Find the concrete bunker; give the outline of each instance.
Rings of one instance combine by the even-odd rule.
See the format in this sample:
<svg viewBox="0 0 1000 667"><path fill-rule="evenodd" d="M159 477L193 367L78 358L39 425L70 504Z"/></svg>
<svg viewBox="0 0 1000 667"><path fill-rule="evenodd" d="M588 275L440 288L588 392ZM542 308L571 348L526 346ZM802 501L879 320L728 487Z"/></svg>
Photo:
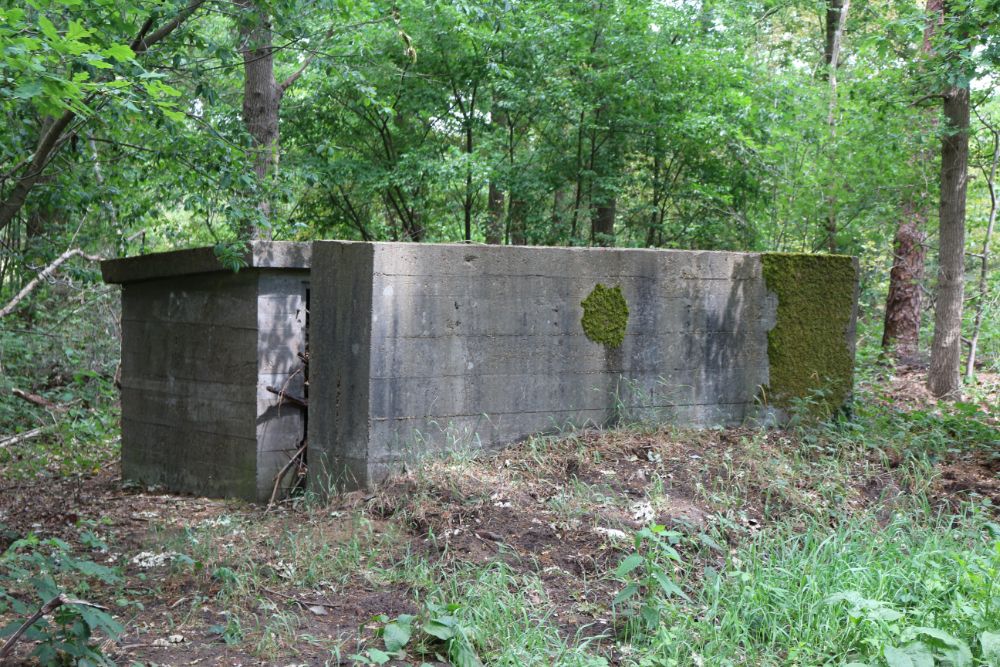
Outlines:
<svg viewBox="0 0 1000 667"><path fill-rule="evenodd" d="M837 401L848 401L853 369L857 267L852 257L808 256L809 276L836 275L840 281L808 281L799 288L770 285L782 267L803 271L795 255L768 261L758 253L587 248L559 248L317 241L311 244L254 243L240 273L223 270L209 248L106 262L104 279L123 284L123 476L172 490L266 501L276 474L308 436L309 483L320 489L366 487L421 455L457 448L494 448L542 432L639 419L702 427L778 418L794 400L833 384ZM809 383L784 383L777 404L769 404L770 360L782 339L833 326L807 338L817 349L795 357ZM308 412L266 389L284 387L293 397L308 394ZM309 336L309 384L304 387L300 357ZM829 309L779 307L782 297L789 303L829 302ZM809 368L810 360L834 358L851 361Z"/></svg>
<svg viewBox="0 0 1000 667"><path fill-rule="evenodd" d="M285 243L254 243L244 258L246 266L237 273L223 267L210 247L102 262L104 281L122 285L122 349L121 382L123 478L179 492L266 501L272 492L275 474L304 441L307 415L302 407L267 390L271 387L298 397L306 394L302 354L306 349L311 244Z"/></svg>

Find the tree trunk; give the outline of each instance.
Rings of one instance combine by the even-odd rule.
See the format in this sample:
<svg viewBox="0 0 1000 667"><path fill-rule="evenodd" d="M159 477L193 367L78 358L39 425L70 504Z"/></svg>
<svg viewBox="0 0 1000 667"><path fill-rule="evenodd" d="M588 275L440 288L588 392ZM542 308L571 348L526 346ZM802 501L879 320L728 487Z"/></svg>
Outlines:
<svg viewBox="0 0 1000 667"><path fill-rule="evenodd" d="M977 349L983 321L983 315L989 293L988 273L990 260L990 243L997 219L998 205L996 182L997 169L1000 164L1000 129L983 121L992 136L992 151L989 169L982 167L990 200L990 207L985 235L983 240L979 280L977 291L977 301L972 333L970 337L969 349L965 371L965 377L970 383L974 378Z"/></svg>
<svg viewBox="0 0 1000 667"><path fill-rule="evenodd" d="M952 87L947 92L944 102L944 115L948 122L942 142L938 290L935 312L935 324L927 386L936 397L959 398L961 386L960 365L962 312L964 292L964 265L966 198L970 113L970 90L963 87Z"/></svg>
<svg viewBox="0 0 1000 667"><path fill-rule="evenodd" d="M505 194L497 182L496 174L489 181L488 204L488 216L486 234L486 243L496 245L503 243L504 232ZM498 132L503 136L504 142L508 144L508 136L507 132L509 123L507 112L497 109L492 116Z"/></svg>
<svg viewBox="0 0 1000 667"><path fill-rule="evenodd" d="M924 229L929 215L927 208L928 193L922 187L908 192L904 201L895 236L893 268L890 273L890 283L885 310L884 327L882 342L883 352L889 352L894 346L900 358L913 358L918 354L922 295L920 283L925 273ZM925 55L931 51L931 41L938 25L943 0L927 0L926 9L930 18L925 30L922 50ZM924 150L913 159L917 165L929 164L934 157Z"/></svg>
<svg viewBox="0 0 1000 667"><path fill-rule="evenodd" d="M615 235L614 225L616 216L616 197L608 193L605 193L601 202L596 205L594 217L594 242L600 246L615 246Z"/></svg>
<svg viewBox="0 0 1000 667"><path fill-rule="evenodd" d="M486 232L486 244L497 245L502 244L504 225L504 213L505 193L498 185L495 179L491 179L489 183L488 204L488 218Z"/></svg>
<svg viewBox="0 0 1000 667"><path fill-rule="evenodd" d="M466 174L465 195L463 204L464 216L464 240L469 243L472 239L472 222L474 202L474 195L473 172L471 157L474 148L473 141L473 135L472 120L470 117L466 123L465 136L466 134L465 151L469 158Z"/></svg>
<svg viewBox="0 0 1000 667"><path fill-rule="evenodd" d="M526 229L527 225L526 217L527 211L527 205L524 200L516 197L512 194L510 198L510 208L509 212L510 224L510 241L512 245L527 245Z"/></svg>
<svg viewBox="0 0 1000 667"><path fill-rule="evenodd" d="M248 222L242 231L242 236L246 239L271 238L272 205L270 199L270 181L278 166L279 128L279 115L282 90L275 78L274 69L272 26L266 7L260 5L254 0L237 0L237 4L243 13L240 19L239 36L239 50L243 57L244 71L243 122L253 141L253 169L262 192L257 207L260 216L258 223Z"/></svg>
<svg viewBox="0 0 1000 667"><path fill-rule="evenodd" d="M921 282L924 276L925 249L924 244L923 222L920 211L914 211L912 201L903 206L902 217L897 227L894 242L894 260L890 275L890 283L885 312L882 345L884 350L893 349L900 360L913 361L918 351L921 314Z"/></svg>
<svg viewBox="0 0 1000 667"><path fill-rule="evenodd" d="M838 82L837 71L839 65L843 33L851 0L829 0L827 11L825 52L826 72L829 83L830 92L828 116L831 150L835 150L837 135ZM829 252L835 254L839 251L837 240L838 221L837 216L837 195L832 191L827 194L826 244Z"/></svg>

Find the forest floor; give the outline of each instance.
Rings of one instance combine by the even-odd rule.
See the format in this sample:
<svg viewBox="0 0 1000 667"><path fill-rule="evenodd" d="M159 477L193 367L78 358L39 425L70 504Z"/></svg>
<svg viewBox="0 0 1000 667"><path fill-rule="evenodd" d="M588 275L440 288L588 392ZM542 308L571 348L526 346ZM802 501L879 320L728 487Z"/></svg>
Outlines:
<svg viewBox="0 0 1000 667"><path fill-rule="evenodd" d="M1000 442L996 387L981 394L979 406L941 410L924 393L916 373L901 373L867 396L861 424L766 430L747 428L693 431L638 426L536 438L496 454L432 459L367 493L350 493L322 503L304 496L267 509L238 503L168 495L122 486L114 442L96 475L48 475L0 483L0 548L27 534L64 539L78 553L122 572L120 581L93 584L80 595L109 607L126 631L101 647L117 664L192 665L476 664L710 664L707 626L676 636L635 623L645 603L656 598L658 620L672 614L704 623L724 576L749 572L748 554L777 552L801 536L856 536L921 526L938 531L942 517L958 517L974 552L990 553L974 543L986 525L997 526L996 542L993 578L1000 569ZM792 644L760 639L750 630L733 640L732 654L717 664L798 664ZM652 524L666 527L658 536L671 545L630 572L618 565L634 551L647 558L653 539L639 531ZM651 593L657 572L678 583L676 592ZM615 603L616 595L632 582L638 582L636 597ZM832 646L808 649L845 657L856 649ZM106 547L80 537L94 532ZM644 655L675 656L643 663ZM392 644L401 629L404 649ZM978 620L994 623L995 610Z"/></svg>

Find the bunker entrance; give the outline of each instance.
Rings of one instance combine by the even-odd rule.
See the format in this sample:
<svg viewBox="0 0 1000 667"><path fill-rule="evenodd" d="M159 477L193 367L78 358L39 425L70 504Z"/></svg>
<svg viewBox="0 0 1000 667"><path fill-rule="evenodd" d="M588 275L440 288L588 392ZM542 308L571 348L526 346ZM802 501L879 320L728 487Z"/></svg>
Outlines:
<svg viewBox="0 0 1000 667"><path fill-rule="evenodd" d="M308 459L309 381L309 362L310 358L309 337L310 300L311 294L309 281L303 281L302 286L304 301L301 317L303 324L301 331L301 349L294 353L300 364L290 375L282 388L268 386L267 390L277 396L279 406L287 405L301 412L301 439L296 450L285 450L289 457L289 461L276 472L268 505L305 491L307 485ZM296 394L290 387L292 381L297 379L301 380L301 394Z"/></svg>

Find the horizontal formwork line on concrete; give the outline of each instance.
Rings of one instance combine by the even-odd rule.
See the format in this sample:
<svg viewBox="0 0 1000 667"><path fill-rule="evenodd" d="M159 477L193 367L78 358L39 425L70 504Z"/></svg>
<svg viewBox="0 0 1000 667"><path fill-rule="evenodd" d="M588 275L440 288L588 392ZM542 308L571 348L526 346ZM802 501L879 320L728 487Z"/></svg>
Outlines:
<svg viewBox="0 0 1000 667"><path fill-rule="evenodd" d="M509 416L514 417L527 414L548 414L554 416L565 413L600 412L610 413L614 409L610 406L603 410L596 408L581 408L577 409L569 408L563 411L543 410L536 411L526 410L502 413L482 413L424 416L392 417L372 417L372 422L414 421L419 420L438 421L442 420L466 418L481 418L485 420ZM650 410L672 408L704 407L717 408L758 405L752 401L723 403L719 402L702 403L640 404L623 404L625 408L640 410ZM623 406L616 406L614 410L619 410Z"/></svg>
<svg viewBox="0 0 1000 667"><path fill-rule="evenodd" d="M719 374L718 370L707 369L701 365L694 367L651 370L640 370L633 368L604 368L589 370L559 372L555 374L561 377L580 375L586 376L618 373L624 376L620 380L626 384L638 379L634 377L626 377L630 373L646 378L658 379L656 375L667 372L680 372L689 373L699 371L706 375ZM523 378L550 377L552 373L541 372L535 373L481 373L473 370L467 373L424 375L410 375L370 376L371 380L389 381L394 380L427 380L463 378ZM760 371L769 369L767 363L757 366L726 367L725 374L732 374L750 371ZM609 377L608 380L611 384L620 378ZM675 386L686 386L682 383ZM663 381L669 381L664 376Z"/></svg>
<svg viewBox="0 0 1000 667"><path fill-rule="evenodd" d="M173 429L187 433L195 433L229 440L233 439L252 443L255 449L257 440L254 436L242 435L237 431L227 430L215 430L203 428L204 422L200 420L183 421L176 419L157 420L152 418L138 418L131 416L127 417L123 416L122 420L123 424L127 422L132 425L143 425L153 427L161 427ZM254 426L251 422L247 431L254 434Z"/></svg>
<svg viewBox="0 0 1000 667"><path fill-rule="evenodd" d="M255 392L255 374L251 380L254 384L248 387L245 381L239 380L229 383L205 382L196 378L176 379L153 377L141 377L123 373L121 384L122 389L130 389L147 393L156 393L168 396L185 397L191 399L219 400L239 405L256 405Z"/></svg>
<svg viewBox="0 0 1000 667"><path fill-rule="evenodd" d="M121 323L126 323L145 324L161 326L165 324L172 325L177 324L204 327L220 330L255 332L259 330L260 326L236 326L215 321L191 320L176 318L172 316L164 316L164 319L138 318L122 318Z"/></svg>
<svg viewBox="0 0 1000 667"><path fill-rule="evenodd" d="M462 332L421 335L379 335L373 330L372 337L382 341L393 340L440 338L533 338L574 337L583 338L587 335L583 332L527 333L462 333ZM656 338L673 335L683 335L700 336L712 334L742 335L767 333L765 329L749 327L745 330L699 330L665 331L634 333L624 333L625 338Z"/></svg>
<svg viewBox="0 0 1000 667"><path fill-rule="evenodd" d="M506 279L543 278L551 280L561 280L577 283L587 279L604 279L609 280L632 279L650 282L660 282L669 279L676 279L690 281L762 281L761 275L732 275L715 277L696 275L681 275L689 268L665 275L632 274L628 273L606 273L602 272L565 274L535 273L522 272L514 273L485 273L473 271L465 272L452 272L435 270L427 273L396 273L380 271L372 271L373 277L399 278L429 278L452 277L468 278L472 276L478 279L502 278Z"/></svg>

